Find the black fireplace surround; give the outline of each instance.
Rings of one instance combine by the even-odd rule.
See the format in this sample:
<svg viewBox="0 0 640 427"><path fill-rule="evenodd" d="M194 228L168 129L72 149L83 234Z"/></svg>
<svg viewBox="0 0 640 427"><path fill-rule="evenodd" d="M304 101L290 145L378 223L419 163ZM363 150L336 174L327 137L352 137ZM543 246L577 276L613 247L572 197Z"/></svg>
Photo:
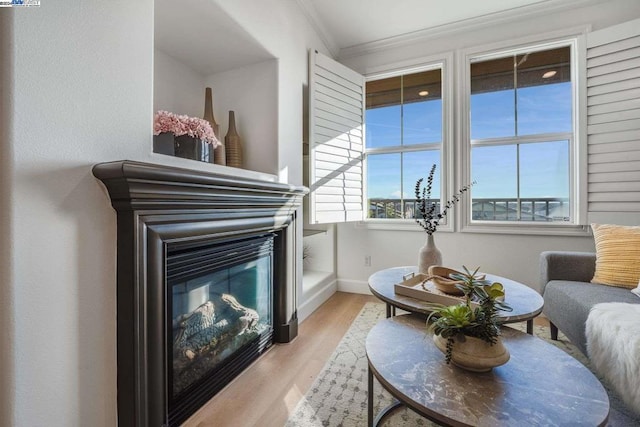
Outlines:
<svg viewBox="0 0 640 427"><path fill-rule="evenodd" d="M117 383L118 423L119 427L170 426L178 425L250 363L272 342L287 343L297 336L296 267L296 228L297 212L308 189L284 184L130 161L117 161L93 166L93 174L105 184L117 215ZM191 248L196 252L211 253L221 250L235 259L234 245L241 247L238 262L250 262L260 255L270 260L272 283L272 331L244 347L256 348L247 356L242 356L240 362L223 363L222 372L215 372L217 383L196 388L194 399L181 399L177 404L172 396L171 357L171 277L167 275L172 269L172 254L187 251ZM256 247L254 259L252 245ZM233 268L234 262L225 264Z"/></svg>

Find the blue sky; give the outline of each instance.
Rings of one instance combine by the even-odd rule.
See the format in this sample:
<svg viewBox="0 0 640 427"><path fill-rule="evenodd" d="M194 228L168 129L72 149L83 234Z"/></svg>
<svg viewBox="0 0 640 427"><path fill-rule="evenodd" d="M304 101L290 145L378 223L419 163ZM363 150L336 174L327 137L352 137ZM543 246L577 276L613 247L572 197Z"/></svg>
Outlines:
<svg viewBox="0 0 640 427"><path fill-rule="evenodd" d="M366 110L366 148L379 148L442 141L441 99ZM542 197L569 197L569 143L565 140L520 145L520 196L525 198ZM571 131L571 84L567 82L517 89L518 136ZM368 198L399 198L403 193L405 198L413 198L415 182L420 177L426 177L432 164L436 163L440 172L439 151L406 152L402 157L404 177L401 187L400 167L401 154L368 155ZM474 198L504 198L517 196L517 149L515 145L475 147L472 151L472 177L477 183L471 191ZM511 137L516 136L514 89L473 95L471 99L472 139ZM432 196L439 197L439 178L436 173L437 179ZM404 113L404 128L400 125Z"/></svg>

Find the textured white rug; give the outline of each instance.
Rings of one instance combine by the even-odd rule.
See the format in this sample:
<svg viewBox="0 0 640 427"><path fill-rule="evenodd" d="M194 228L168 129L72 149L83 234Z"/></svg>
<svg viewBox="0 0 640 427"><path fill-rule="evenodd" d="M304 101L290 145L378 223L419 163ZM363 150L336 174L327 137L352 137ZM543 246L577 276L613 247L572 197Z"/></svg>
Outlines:
<svg viewBox="0 0 640 427"><path fill-rule="evenodd" d="M375 323L384 317L384 305L379 303L367 303L359 314L306 394L299 403L287 422L285 427L366 427L367 415L367 364L364 346L368 332ZM611 409L608 425L612 427L625 427L640 426L640 417L636 419L618 398L610 391ZM432 426L437 425L406 409L402 409L393 414L383 425L387 427ZM535 326L535 334L548 341L570 354L588 367L587 359L560 333L558 341L550 341L548 328ZM374 380L374 413L391 403L391 396ZM524 331L525 323L509 325ZM527 425L524 419L522 425Z"/></svg>
<svg viewBox="0 0 640 427"><path fill-rule="evenodd" d="M595 372L603 376L627 405L640 415L640 304L616 303L603 303L595 305L591 310L586 323L587 350Z"/></svg>

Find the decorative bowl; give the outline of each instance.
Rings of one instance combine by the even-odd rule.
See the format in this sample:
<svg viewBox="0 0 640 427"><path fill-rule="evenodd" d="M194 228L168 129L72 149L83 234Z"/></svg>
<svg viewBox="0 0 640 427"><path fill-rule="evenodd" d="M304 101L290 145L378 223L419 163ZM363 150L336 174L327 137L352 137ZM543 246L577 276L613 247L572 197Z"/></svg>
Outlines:
<svg viewBox="0 0 640 427"><path fill-rule="evenodd" d="M432 281L437 289L445 293L452 295L463 295L462 291L456 287L456 284L460 284L465 282L456 280L450 278L449 275L455 273L462 274L455 270L442 266L433 265L429 267L428 272L429 277Z"/></svg>

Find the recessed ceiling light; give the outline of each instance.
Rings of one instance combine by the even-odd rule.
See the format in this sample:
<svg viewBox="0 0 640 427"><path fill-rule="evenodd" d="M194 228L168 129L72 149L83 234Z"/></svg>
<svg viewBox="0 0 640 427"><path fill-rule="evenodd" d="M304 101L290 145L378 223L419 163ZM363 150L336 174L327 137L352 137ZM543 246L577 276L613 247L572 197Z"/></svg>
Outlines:
<svg viewBox="0 0 640 427"><path fill-rule="evenodd" d="M429 91L425 90L418 92L418 95L423 97L429 95Z"/></svg>
<svg viewBox="0 0 640 427"><path fill-rule="evenodd" d="M550 78L556 75L557 73L557 71L553 70L552 71L548 71L543 74L542 77L543 78L545 79Z"/></svg>

